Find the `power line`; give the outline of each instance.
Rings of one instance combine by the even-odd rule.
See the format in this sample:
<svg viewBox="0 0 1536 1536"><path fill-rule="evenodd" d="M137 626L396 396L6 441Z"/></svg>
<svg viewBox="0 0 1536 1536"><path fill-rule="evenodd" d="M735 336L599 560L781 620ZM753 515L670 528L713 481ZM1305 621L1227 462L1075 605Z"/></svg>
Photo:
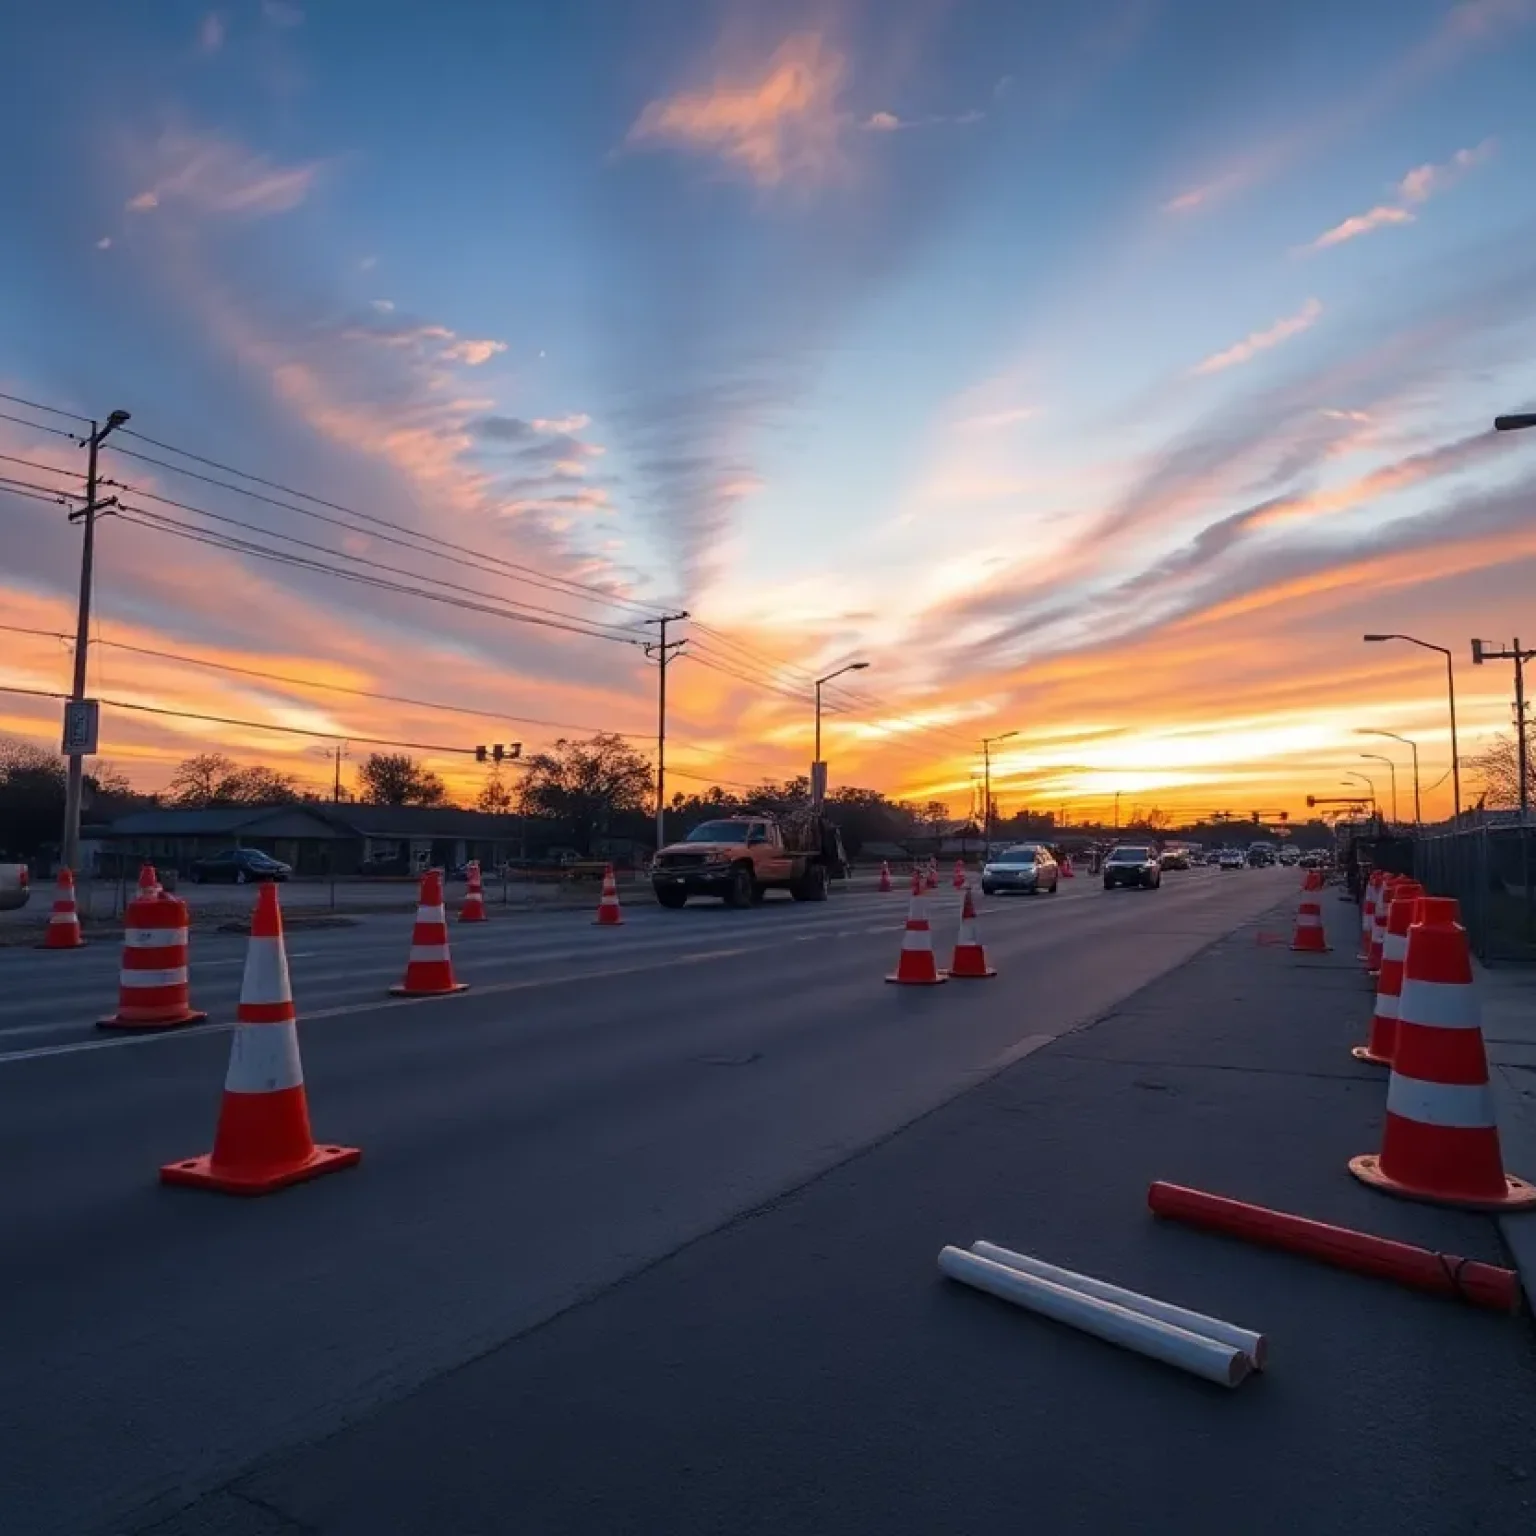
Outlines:
<svg viewBox="0 0 1536 1536"><path fill-rule="evenodd" d="M62 490L40 486L20 480L13 480L8 477L0 477L0 490L20 498L43 502L53 505L67 505L70 493Z"/></svg>
<svg viewBox="0 0 1536 1536"><path fill-rule="evenodd" d="M430 582L437 586L516 609L569 621L584 628L574 632L591 634L598 638L623 638L630 643L635 643L621 626L550 608L432 576L423 576L413 571L269 529L198 506L116 482L102 482L117 485L126 492L267 538L311 550L331 558L345 560L408 578ZM142 508L127 509L181 527L187 526ZM599 631L616 631L612 636Z"/></svg>
<svg viewBox="0 0 1536 1536"><path fill-rule="evenodd" d="M47 433L67 438L73 441L77 439L77 434L62 429L35 422L4 412L0 412L0 418L28 428L35 431Z"/></svg>
<svg viewBox="0 0 1536 1536"><path fill-rule="evenodd" d="M641 645L640 640L536 616L494 603L477 602L420 587L409 586L360 571L349 570L307 557L254 544L247 540L196 529L145 508L125 505L113 513L127 523L224 550L329 575L379 589L410 595L466 611L478 612L530 625L633 646ZM339 558L356 558L340 554Z"/></svg>
<svg viewBox="0 0 1536 1536"><path fill-rule="evenodd" d="M35 410L77 421L89 425L91 419L77 413L68 411L0 391L0 399Z"/></svg>
<svg viewBox="0 0 1536 1536"><path fill-rule="evenodd" d="M124 435L209 467L372 525L368 529L340 523L351 531L398 542L373 530L381 527L419 542L406 547L463 565L467 556L477 570L489 563L500 567L535 585L559 584L552 589L648 614L662 611L654 605L638 602L571 578L556 576L521 563L432 534L421 533L405 525L246 472L125 429ZM192 470L125 449L117 450L130 457L296 513L329 522L336 521L310 509L276 501L248 488L213 479ZM438 545L438 549L420 549L421 543ZM456 551L456 556L445 554L444 550Z"/></svg>
<svg viewBox="0 0 1536 1536"><path fill-rule="evenodd" d="M0 460L24 466L36 470L83 480L86 476L79 471L58 468L40 461L8 454L0 454Z"/></svg>

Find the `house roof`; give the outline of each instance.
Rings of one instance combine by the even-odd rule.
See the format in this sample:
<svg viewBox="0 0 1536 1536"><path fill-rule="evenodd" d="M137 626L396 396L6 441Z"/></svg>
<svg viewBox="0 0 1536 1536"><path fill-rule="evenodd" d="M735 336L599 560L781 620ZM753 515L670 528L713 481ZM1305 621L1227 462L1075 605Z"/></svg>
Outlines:
<svg viewBox="0 0 1536 1536"><path fill-rule="evenodd" d="M513 816L448 807L387 806L300 802L275 806L229 807L193 809L169 807L133 812L113 820L99 831L106 838L137 837L255 836L329 839L358 837L495 839L513 836L517 823Z"/></svg>

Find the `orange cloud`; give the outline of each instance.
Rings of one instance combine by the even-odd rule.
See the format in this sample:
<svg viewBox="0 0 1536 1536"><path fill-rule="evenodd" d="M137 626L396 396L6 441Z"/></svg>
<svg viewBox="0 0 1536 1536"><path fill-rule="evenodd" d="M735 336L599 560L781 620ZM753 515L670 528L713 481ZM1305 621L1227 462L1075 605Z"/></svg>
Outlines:
<svg viewBox="0 0 1536 1536"><path fill-rule="evenodd" d="M773 186L791 177L821 177L837 166L839 138L846 119L836 105L846 69L842 56L824 45L818 34L809 33L788 37L761 72L746 77L722 78L706 88L681 92L649 103L629 131L626 142L636 146L655 142L717 156L765 186Z"/></svg>
<svg viewBox="0 0 1536 1536"><path fill-rule="evenodd" d="M1312 327L1323 312L1323 305L1316 298L1309 298L1299 311L1276 322L1265 330L1255 332L1227 349L1207 357L1192 370L1198 374L1211 374L1249 361L1260 352L1274 347Z"/></svg>

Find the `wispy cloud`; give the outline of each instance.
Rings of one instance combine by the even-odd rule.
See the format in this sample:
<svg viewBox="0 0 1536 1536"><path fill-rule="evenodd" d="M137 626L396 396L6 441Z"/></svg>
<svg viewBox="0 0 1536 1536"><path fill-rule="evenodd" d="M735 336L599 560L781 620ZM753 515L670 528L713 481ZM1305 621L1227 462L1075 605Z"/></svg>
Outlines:
<svg viewBox="0 0 1536 1536"><path fill-rule="evenodd" d="M325 166L319 161L282 167L214 133L171 129L136 154L145 184L124 205L130 213L146 213L175 204L208 214L260 216L286 212L300 205L309 195Z"/></svg>
<svg viewBox="0 0 1536 1536"><path fill-rule="evenodd" d="M1260 352L1270 349L1311 328L1321 316L1324 306L1315 298L1310 298L1295 314L1279 319L1266 329L1254 332L1236 344L1201 361L1193 370L1196 374L1211 374L1248 362Z"/></svg>
<svg viewBox="0 0 1536 1536"><path fill-rule="evenodd" d="M222 47L226 37L226 26L223 16L217 12L210 12L203 17L199 27L198 38L198 46L200 51L205 54L217 53Z"/></svg>
<svg viewBox="0 0 1536 1536"><path fill-rule="evenodd" d="M446 360L461 362L470 367L480 366L495 356L506 351L508 345L502 341L490 339L462 339L454 342L443 350L442 357Z"/></svg>
<svg viewBox="0 0 1536 1536"><path fill-rule="evenodd" d="M582 430L590 424L591 419L586 413L573 413L566 416L554 418L534 418L530 424L534 431L542 433L571 434Z"/></svg>
<svg viewBox="0 0 1536 1536"><path fill-rule="evenodd" d="M1038 414L1038 409L1029 405L987 412L965 418L955 423L961 430L984 432L1022 423L1034 419Z"/></svg>
<svg viewBox="0 0 1536 1536"><path fill-rule="evenodd" d="M1490 157L1496 148L1496 142L1490 138L1476 146L1459 150L1444 164L1425 163L1409 171L1396 186L1396 201L1376 205L1364 213L1349 217L1317 237L1303 250L1316 251L1339 245L1381 228L1414 222L1413 207L1446 190L1470 170Z"/></svg>
<svg viewBox="0 0 1536 1536"><path fill-rule="evenodd" d="M305 19L305 14L301 7L288 0L263 0L261 9L263 17L270 25L280 28L289 29L302 25Z"/></svg>
<svg viewBox="0 0 1536 1536"><path fill-rule="evenodd" d="M888 111L876 111L859 124L866 131L886 133L944 124L967 125L981 121L985 115L980 110L972 109L958 114L931 114L917 118L903 119Z"/></svg>
<svg viewBox="0 0 1536 1536"><path fill-rule="evenodd" d="M842 56L825 45L818 34L808 33L788 37L760 72L718 79L708 87L680 92L648 103L630 130L626 141L632 145L658 143L717 156L767 187L797 176L820 177L836 166L839 159L838 142L845 116L837 107L846 69Z"/></svg>
<svg viewBox="0 0 1536 1536"><path fill-rule="evenodd" d="M1201 184L1191 187L1163 204L1163 211L1170 213L1188 213L1207 206L1246 185L1250 178L1247 172L1234 170Z"/></svg>

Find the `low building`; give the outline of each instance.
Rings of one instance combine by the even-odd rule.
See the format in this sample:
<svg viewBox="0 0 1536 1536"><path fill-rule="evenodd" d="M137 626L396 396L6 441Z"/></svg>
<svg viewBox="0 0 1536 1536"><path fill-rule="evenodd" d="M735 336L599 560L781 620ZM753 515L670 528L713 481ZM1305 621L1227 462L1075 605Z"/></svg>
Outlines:
<svg viewBox="0 0 1536 1536"><path fill-rule="evenodd" d="M82 849L97 874L108 878L133 871L145 860L186 875L195 861L236 846L257 849L292 866L298 876L341 878L367 874L416 874L431 866L453 868L473 857L488 869L519 858L524 840L520 817L447 807L338 805L301 802L278 806L195 809L163 808L134 812L83 832Z"/></svg>

